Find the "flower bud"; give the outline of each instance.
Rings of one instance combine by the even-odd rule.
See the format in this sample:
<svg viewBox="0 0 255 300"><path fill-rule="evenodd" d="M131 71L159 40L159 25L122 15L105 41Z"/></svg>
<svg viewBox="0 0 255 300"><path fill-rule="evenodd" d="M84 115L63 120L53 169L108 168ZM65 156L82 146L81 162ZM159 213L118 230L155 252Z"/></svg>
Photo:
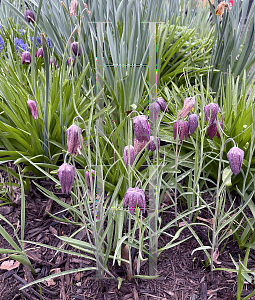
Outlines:
<svg viewBox="0 0 255 300"><path fill-rule="evenodd" d="M67 63L68 65L72 64L73 68L75 64L75 58L70 57L67 59Z"/></svg>
<svg viewBox="0 0 255 300"><path fill-rule="evenodd" d="M77 56L77 52L78 52L78 56L82 55L81 54L81 48L79 43L78 42L74 42L71 44L71 48L75 56Z"/></svg>
<svg viewBox="0 0 255 300"><path fill-rule="evenodd" d="M219 111L219 106L217 105L219 104L211 103L209 104L204 107L204 111L206 120L209 125L213 124L217 116Z"/></svg>
<svg viewBox="0 0 255 300"><path fill-rule="evenodd" d="M144 115L140 115L138 116L133 118L133 125L135 138L140 141L143 142L144 140L148 142L150 140L149 129L149 124L146 116Z"/></svg>
<svg viewBox="0 0 255 300"><path fill-rule="evenodd" d="M242 166L244 155L244 151L237 147L232 147L227 154L228 162L229 160L229 165L233 173L236 175L240 172Z"/></svg>
<svg viewBox="0 0 255 300"><path fill-rule="evenodd" d="M156 144L155 146L154 136L150 136L150 142L148 146L147 147L148 152L149 150L154 151L156 150ZM160 140L157 136L156 138L157 142L157 147L159 148L157 148L159 151L160 144Z"/></svg>
<svg viewBox="0 0 255 300"><path fill-rule="evenodd" d="M195 104L195 97L188 97L190 98L185 98L184 100L184 104L182 109L179 113L179 115L178 113L179 118L183 118L187 116L190 112Z"/></svg>
<svg viewBox="0 0 255 300"><path fill-rule="evenodd" d="M179 140L182 141L185 136L186 141L188 137L188 135L189 130L188 123L187 121L179 120L178 123ZM174 140L176 140L177 134L177 122L175 122L173 128L173 134Z"/></svg>
<svg viewBox="0 0 255 300"><path fill-rule="evenodd" d="M130 162L130 166L132 166L135 159L136 153L135 155L134 147L131 145L128 147L129 146L125 146L124 151L124 155L123 153L125 165L128 166L129 160L129 153L128 151L129 149L128 149L130 146Z"/></svg>
<svg viewBox="0 0 255 300"><path fill-rule="evenodd" d="M77 156L80 151L81 146L80 145L80 140L81 138L81 143L83 143L82 130L76 125L71 125L66 131L67 140L68 152L72 154ZM80 133L80 138L79 135L79 131Z"/></svg>
<svg viewBox="0 0 255 300"><path fill-rule="evenodd" d="M56 64L56 60L53 58L50 59L51 68L52 70L54 64L55 69L55 70L60 67Z"/></svg>
<svg viewBox="0 0 255 300"><path fill-rule="evenodd" d="M59 168L57 173L60 181L62 193L65 194L70 194L72 187L74 179L75 174L75 170L74 167L66 163L63 163Z"/></svg>
<svg viewBox="0 0 255 300"><path fill-rule="evenodd" d="M87 170L85 173L85 179L87 184L89 188L90 189L91 189L90 174L89 170L88 172ZM91 174L92 178L92 183L93 185L92 190L94 187L95 177L92 175ZM95 175L95 171L92 169L91 168L91 173Z"/></svg>
<svg viewBox="0 0 255 300"><path fill-rule="evenodd" d="M188 121L188 125L190 134L193 134L196 129L198 126L198 119L196 114L193 114L189 115Z"/></svg>
<svg viewBox="0 0 255 300"><path fill-rule="evenodd" d="M31 56L29 51L24 51L21 56L21 63L24 64L26 62L28 64L32 63L31 62Z"/></svg>
<svg viewBox="0 0 255 300"><path fill-rule="evenodd" d="M27 102L30 109L31 113L33 117L33 119L38 119L38 113L37 109L36 102L32 100L28 100Z"/></svg>
<svg viewBox="0 0 255 300"><path fill-rule="evenodd" d="M156 102L154 102L150 104L149 107L149 113L150 119L153 123L153 121L156 123L157 118L160 111L160 105Z"/></svg>
<svg viewBox="0 0 255 300"><path fill-rule="evenodd" d="M129 187L124 196L123 204L123 208L126 208L128 204L130 213L133 214L137 205L139 207L145 212L145 208L146 204L144 191L143 190L138 188L138 187L133 188Z"/></svg>
<svg viewBox="0 0 255 300"><path fill-rule="evenodd" d="M34 13L30 10L26 10L24 13L25 20L29 23L30 22L34 23L35 22L35 18Z"/></svg>
<svg viewBox="0 0 255 300"><path fill-rule="evenodd" d="M40 48L36 51L35 56L37 58L39 58L41 56L43 59L43 50L44 49Z"/></svg>
<svg viewBox="0 0 255 300"><path fill-rule="evenodd" d="M159 104L161 111L168 113L168 110L166 102L162 97L159 97L156 102Z"/></svg>
<svg viewBox="0 0 255 300"><path fill-rule="evenodd" d="M215 121L213 124L209 125L209 127L207 129L207 136L211 139L216 135L217 131L217 124Z"/></svg>

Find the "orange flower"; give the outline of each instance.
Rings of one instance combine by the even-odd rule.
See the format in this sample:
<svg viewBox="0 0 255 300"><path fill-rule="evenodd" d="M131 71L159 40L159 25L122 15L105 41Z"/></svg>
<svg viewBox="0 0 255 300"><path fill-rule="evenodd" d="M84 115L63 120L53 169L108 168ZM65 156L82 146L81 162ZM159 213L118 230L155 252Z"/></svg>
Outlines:
<svg viewBox="0 0 255 300"><path fill-rule="evenodd" d="M223 1L224 2L222 2L217 6L216 11L216 16L219 16L220 20L222 20L222 16L224 12L224 8L226 7L228 12L230 11L230 7L228 3Z"/></svg>

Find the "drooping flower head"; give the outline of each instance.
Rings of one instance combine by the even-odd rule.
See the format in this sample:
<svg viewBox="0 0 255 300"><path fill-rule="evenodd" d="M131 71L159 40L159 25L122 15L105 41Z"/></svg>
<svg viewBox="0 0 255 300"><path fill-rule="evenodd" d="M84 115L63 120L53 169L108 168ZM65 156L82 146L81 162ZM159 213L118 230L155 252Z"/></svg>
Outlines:
<svg viewBox="0 0 255 300"><path fill-rule="evenodd" d="M206 120L209 125L213 124L217 117L219 110L219 105L215 103L210 103L204 107L204 111Z"/></svg>
<svg viewBox="0 0 255 300"><path fill-rule="evenodd" d="M59 168L57 173L60 181L62 193L65 194L70 194L73 184L75 174L75 170L74 167L66 163L63 163Z"/></svg>
<svg viewBox="0 0 255 300"><path fill-rule="evenodd" d="M129 154L130 156L130 166L132 167L133 164L135 159L136 154L135 153L134 148L131 144L130 146L125 146L123 155L124 159L125 165L128 166L129 160ZM129 149L130 147L130 152L128 151Z"/></svg>
<svg viewBox="0 0 255 300"><path fill-rule="evenodd" d="M244 151L237 147L232 147L227 154L228 162L229 160L229 165L233 173L236 175L240 172L242 166L244 155Z"/></svg>
<svg viewBox="0 0 255 300"><path fill-rule="evenodd" d="M149 128L149 124L146 116L144 115L140 115L138 116L133 118L133 126L135 138L140 141L142 141L144 140L148 142L150 139Z"/></svg>
<svg viewBox="0 0 255 300"><path fill-rule="evenodd" d="M215 121L214 123L208 126L207 131L207 135L210 139L214 139L212 138L216 135L217 131L217 122Z"/></svg>
<svg viewBox="0 0 255 300"><path fill-rule="evenodd" d="M178 128L179 136L179 140L182 141L185 136L186 141L187 140L189 131L188 123L187 121L179 120L178 121ZM173 134L174 140L176 140L177 134L177 122L175 122L173 128Z"/></svg>
<svg viewBox="0 0 255 300"><path fill-rule="evenodd" d="M36 51L35 56L37 58L39 58L41 56L43 59L43 50L44 49L40 48Z"/></svg>
<svg viewBox="0 0 255 300"><path fill-rule="evenodd" d="M162 97L158 97L157 101L155 101L159 104L161 111L169 113L168 112L168 110L166 102Z"/></svg>
<svg viewBox="0 0 255 300"><path fill-rule="evenodd" d="M182 109L179 113L179 115L178 113L179 118L185 118L190 112L195 104L195 97L189 97L184 99L184 104Z"/></svg>
<svg viewBox="0 0 255 300"><path fill-rule="evenodd" d="M71 1L70 12L70 16L75 15L76 17L76 9L78 5L78 1L77 0L73 0Z"/></svg>
<svg viewBox="0 0 255 300"><path fill-rule="evenodd" d="M152 103L149 106L149 113L150 119L153 123L154 120L155 124L160 111L160 106L156 101Z"/></svg>
<svg viewBox="0 0 255 300"><path fill-rule="evenodd" d="M196 114L193 114L189 115L188 121L188 125L190 134L193 134L196 129L198 126L198 119Z"/></svg>
<svg viewBox="0 0 255 300"><path fill-rule="evenodd" d="M77 52L79 57L81 54L81 47L79 43L78 42L74 42L71 44L71 48L75 56L77 56Z"/></svg>
<svg viewBox="0 0 255 300"><path fill-rule="evenodd" d="M157 144L157 149L156 147L155 141L154 140L154 136L150 136L150 142L148 146L147 145L147 150L156 151L154 150L159 149L160 145L160 140L157 136L156 138Z"/></svg>
<svg viewBox="0 0 255 300"><path fill-rule="evenodd" d="M89 170L88 172L87 170L85 173L85 179L88 186L91 191L90 173ZM92 190L94 187L95 177L92 175L92 183L93 185ZM91 173L95 175L95 173L96 175L95 170L91 169Z"/></svg>
<svg viewBox="0 0 255 300"><path fill-rule="evenodd" d="M38 113L37 109L36 102L32 100L28 100L27 102L30 109L31 113L33 117L33 119L38 119Z"/></svg>
<svg viewBox="0 0 255 300"><path fill-rule="evenodd" d="M78 155L79 152L80 154L80 140L81 138L81 143L83 143L82 130L76 125L71 125L66 131L67 140L68 152L72 154L74 157L74 155ZM80 138L79 136L80 134Z"/></svg>
<svg viewBox="0 0 255 300"><path fill-rule="evenodd" d="M29 23L30 22L34 23L35 22L35 18L34 13L30 10L26 10L24 13L25 20Z"/></svg>
<svg viewBox="0 0 255 300"><path fill-rule="evenodd" d="M21 63L23 64L25 63L30 64L31 62L31 56L29 51L24 51L21 56Z"/></svg>
<svg viewBox="0 0 255 300"><path fill-rule="evenodd" d="M145 212L145 208L146 204L144 191L141 189L140 189L137 187L134 188L130 187L126 192L124 196L123 204L123 208L125 208L128 206L129 206L129 210L131 214L133 214L137 205L139 207Z"/></svg>

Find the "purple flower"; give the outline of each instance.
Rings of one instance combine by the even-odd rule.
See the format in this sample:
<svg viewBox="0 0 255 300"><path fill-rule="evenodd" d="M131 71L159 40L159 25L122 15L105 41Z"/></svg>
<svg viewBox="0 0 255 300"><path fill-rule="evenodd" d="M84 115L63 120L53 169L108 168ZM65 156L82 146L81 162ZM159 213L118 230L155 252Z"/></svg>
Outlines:
<svg viewBox="0 0 255 300"><path fill-rule="evenodd" d="M76 17L76 9L78 5L78 1L77 0L73 0L71 1L70 12L70 16L75 15Z"/></svg>
<svg viewBox="0 0 255 300"><path fill-rule="evenodd" d="M196 114L193 114L189 115L188 121L188 125L190 134L193 134L196 129L198 126L198 119Z"/></svg>
<svg viewBox="0 0 255 300"><path fill-rule="evenodd" d="M74 42L71 44L71 48L75 56L77 56L77 52L78 52L78 56L82 55L81 54L81 48L79 43L78 42Z"/></svg>
<svg viewBox="0 0 255 300"><path fill-rule="evenodd" d="M137 154L142 151L142 150L148 143L148 141L144 139L142 139L138 140L135 136L134 141L134 150L135 154Z"/></svg>
<svg viewBox="0 0 255 300"><path fill-rule="evenodd" d="M0 34L0 51L1 53L4 49L5 45L4 41L1 36Z"/></svg>
<svg viewBox="0 0 255 300"><path fill-rule="evenodd" d="M52 48L52 47L49 37L47 37L46 40L47 43L50 48Z"/></svg>
<svg viewBox="0 0 255 300"><path fill-rule="evenodd" d="M209 127L207 129L207 136L211 139L216 135L217 131L217 125L216 120L213 124L209 125Z"/></svg>
<svg viewBox="0 0 255 300"><path fill-rule="evenodd" d="M229 160L229 165L233 173L236 175L240 172L242 166L244 155L244 151L237 147L232 147L227 154L228 162Z"/></svg>
<svg viewBox="0 0 255 300"><path fill-rule="evenodd" d="M178 113L180 114L178 114L180 118L185 118L190 112L195 104L195 97L189 97L184 99L184 104L182 110Z"/></svg>
<svg viewBox="0 0 255 300"><path fill-rule="evenodd" d="M74 179L75 174L75 170L74 167L66 163L63 163L59 168L57 173L60 181L62 193L65 194L70 194L72 187Z"/></svg>
<svg viewBox="0 0 255 300"><path fill-rule="evenodd" d="M88 172L87 170L85 173L85 179L88 186L91 191L90 173L89 170ZM92 190L94 187L95 177L92 175L92 183L93 185ZM95 170L91 169L91 173L95 175L95 173L96 175Z"/></svg>
<svg viewBox="0 0 255 300"><path fill-rule="evenodd" d="M27 102L30 109L31 113L33 117L33 119L38 119L38 113L37 109L36 102L32 100L28 100Z"/></svg>
<svg viewBox="0 0 255 300"><path fill-rule="evenodd" d="M34 23L35 22L35 18L34 13L30 10L26 10L24 13L25 20L29 23L30 22Z"/></svg>
<svg viewBox="0 0 255 300"><path fill-rule="evenodd" d="M160 111L160 105L156 102L154 102L150 104L149 107L149 111L150 119L153 123L154 120L155 124Z"/></svg>
<svg viewBox="0 0 255 300"><path fill-rule="evenodd" d="M182 141L185 136L186 141L188 137L189 128L188 125L188 122L186 121L181 120L181 122L179 119L178 124L179 140ZM175 141L177 137L177 122L175 122L173 128L173 135Z"/></svg>
<svg viewBox="0 0 255 300"><path fill-rule="evenodd" d="M41 56L43 59L43 50L44 49L40 48L36 51L35 56L37 58L39 58Z"/></svg>
<svg viewBox="0 0 255 300"><path fill-rule="evenodd" d="M213 124L218 114L219 110L219 105L214 103L209 103L211 104L206 105L204 108L205 117L208 124Z"/></svg>
<svg viewBox="0 0 255 300"><path fill-rule="evenodd" d="M67 60L67 64L70 65L72 63L73 68L75 64L75 58L69 57Z"/></svg>
<svg viewBox="0 0 255 300"><path fill-rule="evenodd" d="M123 155L124 159L125 165L128 166L129 160L129 152L130 154L130 166L132 166L134 162L136 154L135 153L134 148L131 144L129 147L127 146L125 146ZM128 148L130 148L130 152L127 150L129 150Z"/></svg>
<svg viewBox="0 0 255 300"><path fill-rule="evenodd" d="M159 104L160 108L163 112L167 112L168 114L168 110L166 102L162 97L159 97L156 102Z"/></svg>
<svg viewBox="0 0 255 300"><path fill-rule="evenodd" d="M14 42L16 50L19 51L20 51L20 47L23 51L29 51L27 44L23 42L23 40L18 38L14 38Z"/></svg>
<svg viewBox="0 0 255 300"><path fill-rule="evenodd" d="M144 140L148 142L150 140L149 129L149 124L146 116L144 115L140 115L138 116L133 118L133 126L135 138L140 141L142 141Z"/></svg>
<svg viewBox="0 0 255 300"><path fill-rule="evenodd" d="M80 139L82 144L83 143L82 130L76 125L71 125L66 131L67 140L68 152L72 154L74 156L76 153L76 157L80 152ZM80 132L80 137L79 135Z"/></svg>
<svg viewBox="0 0 255 300"><path fill-rule="evenodd" d="M156 150L156 144L155 146L154 136L150 136L150 142L148 146L147 147L148 152L149 150L154 151ZM156 138L157 142L157 147L159 148L157 148L159 151L160 144L160 140L157 136Z"/></svg>
<svg viewBox="0 0 255 300"><path fill-rule="evenodd" d="M134 188L130 187L126 192L124 196L123 204L123 208L126 208L128 204L131 215L132 214L133 214L137 205L139 207L145 212L145 208L146 204L144 191L141 189L140 189L137 187Z"/></svg>
<svg viewBox="0 0 255 300"><path fill-rule="evenodd" d="M32 63L31 62L31 56L29 51L24 51L21 56L21 63L24 64L26 62L28 64Z"/></svg>
<svg viewBox="0 0 255 300"><path fill-rule="evenodd" d="M53 58L50 59L51 68L51 70L54 64L55 70L60 67L58 66L55 59Z"/></svg>

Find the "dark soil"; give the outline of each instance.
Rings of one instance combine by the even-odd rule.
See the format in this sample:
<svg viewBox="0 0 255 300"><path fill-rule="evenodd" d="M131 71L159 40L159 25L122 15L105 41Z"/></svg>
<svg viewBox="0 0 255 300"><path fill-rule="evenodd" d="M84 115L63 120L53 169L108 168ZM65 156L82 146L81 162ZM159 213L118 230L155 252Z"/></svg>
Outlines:
<svg viewBox="0 0 255 300"><path fill-rule="evenodd" d="M90 270L54 278L51 282L36 284L24 290L18 290L24 285L37 279L62 271L87 267L95 267L95 263L90 260L76 256L70 255L43 247L30 244L25 244L26 253L36 272L34 277L29 268L21 264L13 270L0 270L0 299L6 300L17 299L24 299L28 300L41 299L55 300L60 299L122 299L126 300L131 299L139 300L156 299L191 300L218 299L227 300L236 299L237 281L237 274L225 271L214 271L212 281L209 268L206 264L206 258L203 251L197 251L191 256L192 251L200 246L189 231L185 229L179 239L191 238L176 246L161 253L158 258L157 271L159 278L151 280L134 279L130 281L126 280L127 272L125 266L113 266L110 260L108 264L109 271L117 277L123 277L123 282L118 290L118 280L112 279L95 279L96 274L95 270ZM45 214L45 210L50 211L54 214L62 210L62 207L48 199L32 186L30 194L26 198L26 217L25 240L41 243L71 251L78 251L65 244L57 236L69 236L78 229L71 224L67 224L56 221ZM217 260L222 263L216 267L236 269L230 258L230 253L237 262L239 254L243 260L244 252L240 250L237 243L230 239ZM16 229L19 225L21 210L19 201L16 201L16 205L13 210L6 210L10 205L0 207L1 212ZM205 245L208 245L207 231L203 231L203 226L192 227ZM0 224L9 234L16 243L17 241L12 228L4 220L0 220ZM141 268L140 275L149 275L149 267L146 261ZM253 291L253 286L246 284L241 297L245 296ZM255 264L253 252L251 252L248 265L249 269L255 268ZM74 238L86 241L87 239L85 231L81 231ZM0 241L0 248L12 248L3 237ZM172 211L163 215L164 224L168 222L172 215ZM0 254L0 263L11 259L5 254ZM159 246L164 245L169 241L164 237L160 237ZM162 204L169 205L169 200L165 196ZM48 182L40 182L51 189L52 185ZM62 198L62 200L68 202L70 198ZM17 200L19 191L15 191ZM174 231L169 233L174 234Z"/></svg>

